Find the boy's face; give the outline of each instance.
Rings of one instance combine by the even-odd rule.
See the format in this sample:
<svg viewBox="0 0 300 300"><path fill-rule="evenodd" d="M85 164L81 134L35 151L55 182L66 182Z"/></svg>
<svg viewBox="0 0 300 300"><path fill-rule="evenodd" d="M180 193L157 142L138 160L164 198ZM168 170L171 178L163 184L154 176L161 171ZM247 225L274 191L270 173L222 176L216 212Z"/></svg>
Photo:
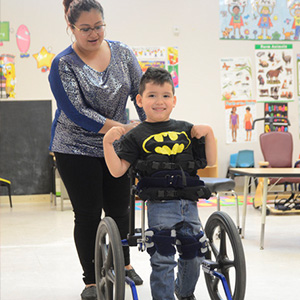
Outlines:
<svg viewBox="0 0 300 300"><path fill-rule="evenodd" d="M142 95L138 94L136 98L138 107L143 107L146 115L146 121L151 122L161 122L169 120L169 117L176 103L176 97L173 93L171 84L166 82L162 86L154 83L150 82L146 84L145 89Z"/></svg>

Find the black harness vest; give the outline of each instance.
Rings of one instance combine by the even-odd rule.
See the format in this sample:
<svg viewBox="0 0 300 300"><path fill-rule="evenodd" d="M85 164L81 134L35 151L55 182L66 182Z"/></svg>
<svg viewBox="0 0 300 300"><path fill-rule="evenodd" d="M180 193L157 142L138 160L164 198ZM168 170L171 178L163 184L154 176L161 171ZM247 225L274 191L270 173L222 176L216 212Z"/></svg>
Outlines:
<svg viewBox="0 0 300 300"><path fill-rule="evenodd" d="M139 175L139 181L137 185L137 195L144 200L170 200L183 199L196 201L200 198L208 199L211 195L209 190L200 179L197 175L197 170L203 168L207 165L205 153L205 142L204 137L200 139L192 139L192 153L181 153L174 156L165 156L156 154L152 154L147 157L147 160L138 160L134 167Z"/></svg>

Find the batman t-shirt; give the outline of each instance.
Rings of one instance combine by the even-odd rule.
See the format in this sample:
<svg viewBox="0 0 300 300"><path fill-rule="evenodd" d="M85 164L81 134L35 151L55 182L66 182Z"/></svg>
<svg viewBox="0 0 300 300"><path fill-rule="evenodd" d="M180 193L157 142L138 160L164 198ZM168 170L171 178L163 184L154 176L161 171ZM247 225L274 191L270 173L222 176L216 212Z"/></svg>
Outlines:
<svg viewBox="0 0 300 300"><path fill-rule="evenodd" d="M191 131L193 124L187 122L170 119L170 120L163 122L151 123L145 121L134 128L127 133L122 140L120 149L118 152L118 156L133 165L138 159L147 160L147 157L154 155L162 155L170 159L180 153L192 153L191 136Z"/></svg>

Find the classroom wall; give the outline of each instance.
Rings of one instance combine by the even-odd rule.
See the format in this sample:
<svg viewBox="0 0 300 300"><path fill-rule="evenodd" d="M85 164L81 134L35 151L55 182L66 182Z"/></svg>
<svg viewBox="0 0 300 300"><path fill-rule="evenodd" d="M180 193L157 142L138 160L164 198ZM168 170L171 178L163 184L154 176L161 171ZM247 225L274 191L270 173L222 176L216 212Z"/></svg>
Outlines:
<svg viewBox="0 0 300 300"><path fill-rule="evenodd" d="M177 46L179 50L179 87L176 91L178 102L172 117L187 120L196 124L207 123L213 127L218 143L218 153L219 177L225 177L230 154L242 149L251 149L255 151L255 158L256 164L263 159L258 140L250 143L226 144L225 115L224 102L221 101L220 82L220 59L226 57L236 57L247 56L251 58L253 68L255 63L254 50L255 41L229 41L219 40L219 1L215 0L209 1L189 0L185 1L175 0L102 0L107 26L107 39L119 40L131 46ZM15 59L17 80L16 93L18 100L27 99L53 99L48 83L48 72L42 73L32 55L39 52L43 46L56 55L71 43L71 38L66 31L66 25L63 12L62 0L1 0L1 21L9 21L11 29L10 42L5 42L0 48L0 54L7 53L16 55ZM300 155L298 99L293 102L289 103L289 118L292 125L289 129L294 138L294 162ZM31 37L30 54L30 58L20 58L15 37L16 31L20 24L25 24L29 29ZM256 118L264 117L263 103L257 103ZM293 42L294 59L300 51L300 42ZM257 123L258 135L263 131L263 122ZM131 119L136 117L133 107L129 105ZM179 28L179 35L174 34L174 26ZM256 83L253 77L253 90L255 93ZM294 94L296 94L296 83Z"/></svg>

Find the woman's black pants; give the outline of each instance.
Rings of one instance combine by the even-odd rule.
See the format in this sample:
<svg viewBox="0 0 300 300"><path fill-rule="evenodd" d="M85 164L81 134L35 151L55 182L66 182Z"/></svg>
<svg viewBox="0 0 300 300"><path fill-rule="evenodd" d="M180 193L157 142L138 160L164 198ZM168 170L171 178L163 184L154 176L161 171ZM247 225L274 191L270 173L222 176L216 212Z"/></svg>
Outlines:
<svg viewBox="0 0 300 300"><path fill-rule="evenodd" d="M94 258L96 233L101 219L102 210L104 210L105 216L109 216L114 219L120 231L121 239L126 239L129 227L129 208L130 186L129 178L127 174L119 178L114 178L110 173L106 165L104 158L100 158L78 155L55 153L57 168L64 183L72 204L75 217L74 236L77 251L83 270L83 279L86 284L90 284L95 283ZM123 247L124 253L125 265L130 264L129 251L129 247Z"/></svg>

